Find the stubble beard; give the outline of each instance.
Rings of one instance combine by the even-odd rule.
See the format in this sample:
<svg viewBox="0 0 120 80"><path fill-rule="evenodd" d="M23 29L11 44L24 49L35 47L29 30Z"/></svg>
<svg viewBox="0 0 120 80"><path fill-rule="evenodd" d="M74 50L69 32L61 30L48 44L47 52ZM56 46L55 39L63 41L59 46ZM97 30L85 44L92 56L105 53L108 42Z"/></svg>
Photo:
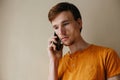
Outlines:
<svg viewBox="0 0 120 80"><path fill-rule="evenodd" d="M70 46L74 44L74 41L71 41L67 43L63 43L63 45L68 46Z"/></svg>

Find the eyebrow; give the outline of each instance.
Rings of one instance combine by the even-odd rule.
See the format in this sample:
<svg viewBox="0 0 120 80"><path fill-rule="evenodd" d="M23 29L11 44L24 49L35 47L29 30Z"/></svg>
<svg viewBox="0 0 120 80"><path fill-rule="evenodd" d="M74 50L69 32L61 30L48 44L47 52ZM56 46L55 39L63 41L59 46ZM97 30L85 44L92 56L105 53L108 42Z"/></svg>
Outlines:
<svg viewBox="0 0 120 80"><path fill-rule="evenodd" d="M71 22L73 20L69 19L67 19L63 21L60 23L62 24L66 22Z"/></svg>
<svg viewBox="0 0 120 80"><path fill-rule="evenodd" d="M65 19L67 20L64 20L60 23L62 24L66 22L69 22L73 20ZM54 28L58 25L53 25L53 29Z"/></svg>
<svg viewBox="0 0 120 80"><path fill-rule="evenodd" d="M62 23L72 21L70 20L65 20L60 23Z"/></svg>

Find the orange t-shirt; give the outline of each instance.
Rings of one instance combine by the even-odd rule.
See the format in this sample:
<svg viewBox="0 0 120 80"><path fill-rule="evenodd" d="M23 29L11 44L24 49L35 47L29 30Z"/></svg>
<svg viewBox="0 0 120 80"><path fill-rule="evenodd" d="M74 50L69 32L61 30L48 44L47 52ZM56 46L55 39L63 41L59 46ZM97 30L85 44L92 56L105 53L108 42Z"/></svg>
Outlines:
<svg viewBox="0 0 120 80"><path fill-rule="evenodd" d="M99 46L93 45L90 46L84 50L82 51L76 51L75 53L71 53L73 54L68 53L60 60L58 70L58 76L60 80L106 80L106 79L116 75L120 74L120 59L116 52L113 49Z"/></svg>

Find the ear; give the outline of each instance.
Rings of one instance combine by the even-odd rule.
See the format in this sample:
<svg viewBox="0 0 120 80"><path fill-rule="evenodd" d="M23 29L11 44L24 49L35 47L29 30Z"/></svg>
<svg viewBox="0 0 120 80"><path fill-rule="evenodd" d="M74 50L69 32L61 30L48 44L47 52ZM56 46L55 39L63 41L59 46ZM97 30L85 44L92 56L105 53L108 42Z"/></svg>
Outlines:
<svg viewBox="0 0 120 80"><path fill-rule="evenodd" d="M77 24L78 23L80 29L82 29L82 21L79 17L77 20Z"/></svg>

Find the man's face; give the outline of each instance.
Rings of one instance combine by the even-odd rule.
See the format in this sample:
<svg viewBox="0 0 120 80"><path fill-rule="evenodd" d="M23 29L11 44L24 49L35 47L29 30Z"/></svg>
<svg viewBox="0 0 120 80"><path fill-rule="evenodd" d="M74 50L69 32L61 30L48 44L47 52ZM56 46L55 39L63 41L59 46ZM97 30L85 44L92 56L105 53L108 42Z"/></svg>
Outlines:
<svg viewBox="0 0 120 80"><path fill-rule="evenodd" d="M66 11L62 12L56 16L57 17L53 20L52 21L53 28L55 32L61 40L64 45L69 46L73 44L80 39L80 28L82 27L82 23L80 19L76 20L74 20L74 18L71 12L69 11Z"/></svg>

